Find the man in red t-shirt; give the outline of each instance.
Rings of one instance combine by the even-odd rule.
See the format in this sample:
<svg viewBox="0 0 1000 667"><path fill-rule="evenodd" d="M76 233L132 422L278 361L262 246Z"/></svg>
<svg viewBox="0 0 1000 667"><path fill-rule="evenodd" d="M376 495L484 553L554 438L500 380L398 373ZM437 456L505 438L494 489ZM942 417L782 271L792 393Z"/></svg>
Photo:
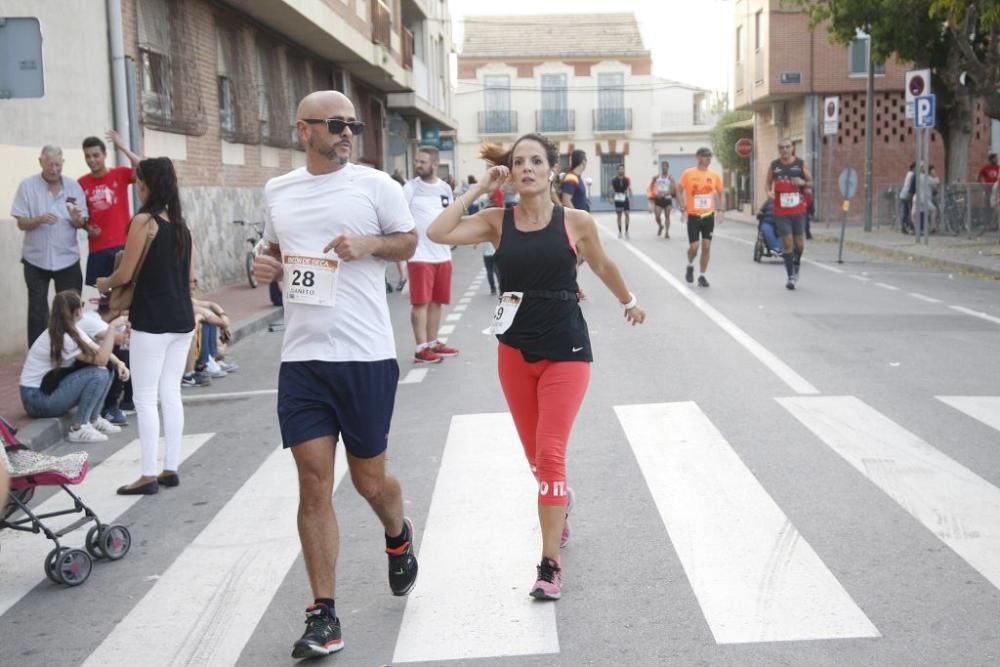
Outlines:
<svg viewBox="0 0 1000 667"><path fill-rule="evenodd" d="M996 153L991 153L988 157L988 163L980 169L977 180L981 183L991 185L1000 180L1000 165L998 165L998 157Z"/></svg>
<svg viewBox="0 0 1000 667"><path fill-rule="evenodd" d="M106 165L106 145L99 137L91 136L82 141L86 163L92 172L77 179L86 196L90 218L87 226L89 246L85 284L95 286L98 277L108 277L113 271L114 257L125 245L127 227L131 216L131 208L129 198L129 186L134 180L134 168L142 158L128 149L123 143L119 134L113 130L108 133L108 137L117 148L127 155L132 163L132 167L114 167L109 169Z"/></svg>

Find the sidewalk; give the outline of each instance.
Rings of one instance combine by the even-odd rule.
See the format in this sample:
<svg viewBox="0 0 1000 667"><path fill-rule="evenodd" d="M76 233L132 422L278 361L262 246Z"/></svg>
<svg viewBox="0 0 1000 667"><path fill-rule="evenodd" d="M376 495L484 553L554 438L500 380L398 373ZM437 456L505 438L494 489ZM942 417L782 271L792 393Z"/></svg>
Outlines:
<svg viewBox="0 0 1000 667"><path fill-rule="evenodd" d="M931 235L928 245L917 244L915 236L902 235L899 231L884 228L865 233L860 223L849 224L845 232L845 248L860 253L914 262L930 268L971 274L986 278L1000 279L1000 242L997 231L988 232L980 237L971 239L946 235ZM812 221L811 228L814 241L833 243L840 243L840 222L832 222L829 226L823 221ZM730 210L725 215L725 220L757 225L755 216Z"/></svg>
<svg viewBox="0 0 1000 667"><path fill-rule="evenodd" d="M33 420L25 414L20 400L19 379L24 356L7 358L0 365L0 415L13 422L19 429L18 437L21 442L35 449L42 449L62 439L68 425L61 419L43 419ZM219 303L225 310L232 323L233 344L248 335L265 328L271 323L281 319L281 309L271 305L267 285L262 285L255 290L243 283L198 296L203 300Z"/></svg>

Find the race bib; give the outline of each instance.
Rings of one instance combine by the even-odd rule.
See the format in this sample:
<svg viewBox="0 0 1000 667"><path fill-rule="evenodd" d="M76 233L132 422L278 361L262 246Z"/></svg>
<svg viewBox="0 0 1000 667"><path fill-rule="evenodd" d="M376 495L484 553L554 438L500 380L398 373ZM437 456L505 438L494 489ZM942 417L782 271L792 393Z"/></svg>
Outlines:
<svg viewBox="0 0 1000 667"><path fill-rule="evenodd" d="M705 195L694 195L694 205L696 209L705 210L713 208L713 195L709 194Z"/></svg>
<svg viewBox="0 0 1000 667"><path fill-rule="evenodd" d="M779 199L781 208L794 208L800 204L800 193L796 192L782 192Z"/></svg>
<svg viewBox="0 0 1000 667"><path fill-rule="evenodd" d="M508 330L512 324L523 299L523 292L505 292L500 295L488 332L492 334L502 334Z"/></svg>
<svg viewBox="0 0 1000 667"><path fill-rule="evenodd" d="M285 299L290 303L331 307L335 304L337 280L338 260L321 255L306 254L284 255L284 280L286 284Z"/></svg>
<svg viewBox="0 0 1000 667"><path fill-rule="evenodd" d="M668 195L670 192L670 181L663 179L658 179L656 186L656 191L657 195L664 196Z"/></svg>
<svg viewBox="0 0 1000 667"><path fill-rule="evenodd" d="M626 193L622 193L616 192L613 196L614 202L620 203L625 202L627 197Z"/></svg>

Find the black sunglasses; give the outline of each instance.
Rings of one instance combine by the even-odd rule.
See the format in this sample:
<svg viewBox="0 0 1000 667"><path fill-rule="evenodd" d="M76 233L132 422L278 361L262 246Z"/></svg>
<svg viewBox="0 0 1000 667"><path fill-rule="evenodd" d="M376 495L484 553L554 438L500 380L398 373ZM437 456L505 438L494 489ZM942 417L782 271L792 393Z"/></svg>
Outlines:
<svg viewBox="0 0 1000 667"><path fill-rule="evenodd" d="M364 122L360 121L348 121L334 118L326 119L308 119L301 119L308 124L326 124L329 132L338 135L342 133L345 127L349 127L354 136L358 136L362 134L365 126Z"/></svg>

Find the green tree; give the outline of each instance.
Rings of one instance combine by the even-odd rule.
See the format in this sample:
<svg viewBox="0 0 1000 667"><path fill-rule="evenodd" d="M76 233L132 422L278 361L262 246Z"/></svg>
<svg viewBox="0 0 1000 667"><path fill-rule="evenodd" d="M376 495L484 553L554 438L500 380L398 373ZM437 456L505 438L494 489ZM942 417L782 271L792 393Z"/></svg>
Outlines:
<svg viewBox="0 0 1000 667"><path fill-rule="evenodd" d="M735 145L738 140L744 138L753 139L753 128L745 126L745 122L752 119L753 113L749 111L730 111L721 115L710 134L711 145L715 156L727 171L747 171L749 167L749 159L740 157L735 151Z"/></svg>
<svg viewBox="0 0 1000 667"><path fill-rule="evenodd" d="M943 139L947 153L946 179L953 182L967 178L975 97L983 97L988 115L1000 119L1000 0L786 0L787 4L797 6L809 13L812 28L827 22L833 42L848 44L861 31L871 36L873 62L883 63L892 55L919 68L928 66L932 71L932 88L937 97L938 117L937 127Z"/></svg>

